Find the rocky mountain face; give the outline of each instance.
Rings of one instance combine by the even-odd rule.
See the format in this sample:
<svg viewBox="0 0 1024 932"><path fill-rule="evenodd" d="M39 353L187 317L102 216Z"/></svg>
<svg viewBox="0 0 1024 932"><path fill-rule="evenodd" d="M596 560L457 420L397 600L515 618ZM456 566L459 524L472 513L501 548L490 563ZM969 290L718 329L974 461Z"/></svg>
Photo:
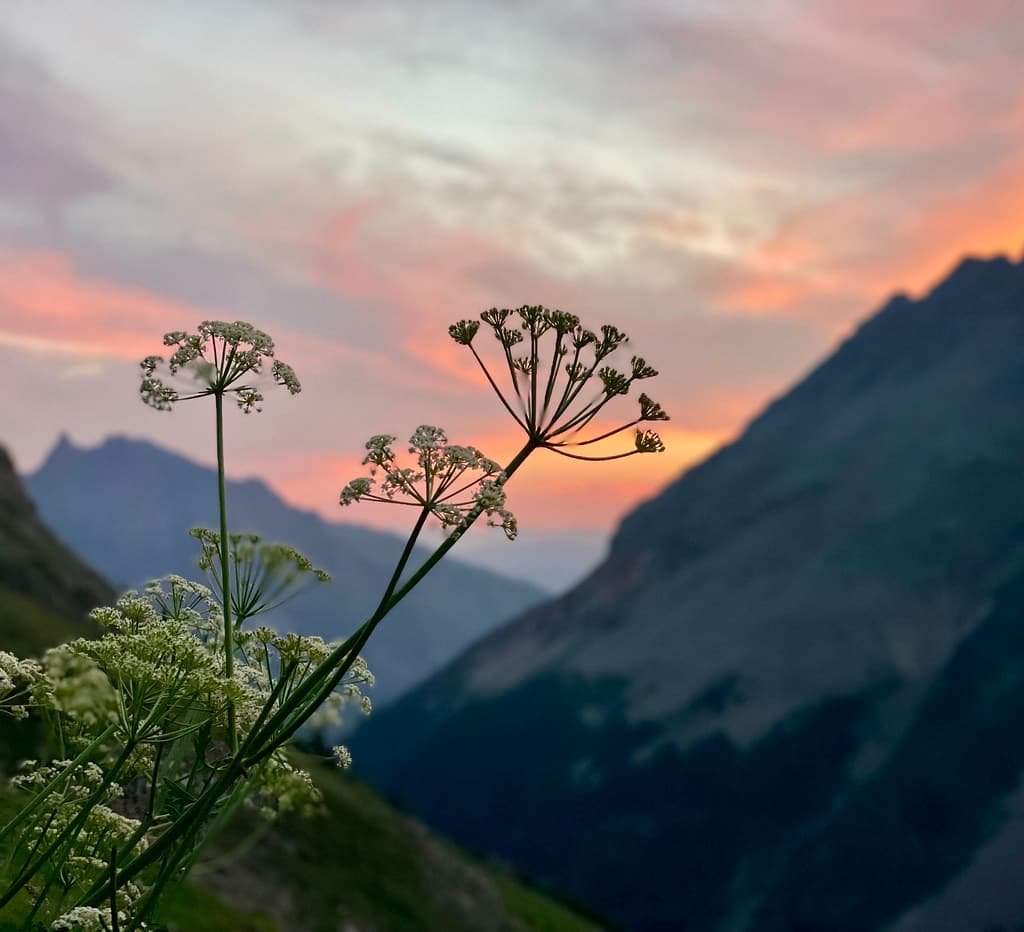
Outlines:
<svg viewBox="0 0 1024 932"><path fill-rule="evenodd" d="M32 655L42 646L49 646L68 636L80 635L91 629L84 617L92 607L108 603L114 595L108 584L43 524L6 451L0 448L0 648L21 655Z"/></svg>
<svg viewBox="0 0 1024 932"><path fill-rule="evenodd" d="M63 437L40 468L25 481L45 521L108 577L125 588L168 573L199 579L197 543L187 533L192 526L215 526L217 519L216 472L143 441L114 437L95 449L79 449ZM259 480L227 481L229 527L293 545L332 575L335 582L306 589L266 618L276 628L332 638L348 635L375 607L405 542L396 536L353 525L327 522L313 513L290 507ZM378 680L373 695L378 704L386 702L443 665L471 643L543 596L535 586L446 559L380 627L364 653Z"/></svg>
<svg viewBox="0 0 1024 932"><path fill-rule="evenodd" d="M61 641L93 633L97 629L86 617L90 608L111 602L113 592L105 581L85 564L42 523L18 476L7 451L0 447L0 649L20 657L34 657ZM24 723L0 714L0 795L3 791L3 776L17 760L36 756L42 733L38 723Z"/></svg>
<svg viewBox="0 0 1024 932"><path fill-rule="evenodd" d="M619 529L606 562L578 587L498 630L363 728L353 743L360 772L435 826L466 844L487 851L641 932L704 930L773 932L937 928L931 897L971 873L973 860L998 842L1009 813L1019 808L1018 781L1024 761L1024 330L1024 263L967 260L921 301L897 295L801 383L766 409L740 437L631 514ZM966 932L1024 919L1019 898L979 897L959 914Z"/></svg>

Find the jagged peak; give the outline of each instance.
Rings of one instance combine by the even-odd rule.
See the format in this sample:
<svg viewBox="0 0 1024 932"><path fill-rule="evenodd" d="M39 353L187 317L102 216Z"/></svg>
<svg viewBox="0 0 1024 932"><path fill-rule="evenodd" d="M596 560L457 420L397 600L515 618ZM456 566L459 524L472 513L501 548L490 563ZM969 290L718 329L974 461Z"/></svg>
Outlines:
<svg viewBox="0 0 1024 932"><path fill-rule="evenodd" d="M1024 269L1024 253L1017 262L1004 253L987 256L969 255L964 257L925 294L921 300L925 301L960 289L1001 279L1006 275L1012 275Z"/></svg>
<svg viewBox="0 0 1024 932"><path fill-rule="evenodd" d="M69 433L64 429L58 436L54 444L43 459L40 469L54 462L59 462L75 456L82 452L82 448L76 446Z"/></svg>
<svg viewBox="0 0 1024 932"><path fill-rule="evenodd" d="M65 430L59 436L56 442L39 467L38 472L44 472L51 468L66 468L69 463L101 459L112 456L128 456L149 461L156 459L178 460L199 468L201 464L176 451L171 450L144 438L120 434L111 434L92 445L77 445Z"/></svg>

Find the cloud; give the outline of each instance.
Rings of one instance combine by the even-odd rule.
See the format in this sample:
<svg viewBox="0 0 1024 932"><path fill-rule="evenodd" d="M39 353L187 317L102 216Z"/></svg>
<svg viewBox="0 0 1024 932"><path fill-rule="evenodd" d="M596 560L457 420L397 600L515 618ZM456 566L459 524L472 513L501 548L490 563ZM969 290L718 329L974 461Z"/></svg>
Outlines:
<svg viewBox="0 0 1024 932"><path fill-rule="evenodd" d="M0 30L0 139L0 200L26 204L52 219L61 208L78 199L107 188L111 182L110 175L91 151L98 129L89 106L82 98L56 80L42 63Z"/></svg>
<svg viewBox="0 0 1024 932"><path fill-rule="evenodd" d="M535 516L550 515L558 488L574 521L615 511L675 470L708 439L728 436L896 288L924 289L964 252L1019 251L1023 230L1024 93L1018 71L1024 48L1024 6L1004 0L914 0L889 6L840 0L714 5L653 0L594 4L449 0L427 9L409 0L340 6L322 2L242 4L229 0L205 16L177 7L152 31L142 7L113 0L100 11L71 0L56 17L39 5L20 5L0 32L0 181L0 342L6 354L89 356L76 378L95 387L117 367L156 349L160 332L211 317L250 319L273 334L307 388L274 428L272 440L238 432L243 453L283 467L288 493L307 501L351 438L437 419L467 438L492 435L499 410L471 360L447 339L446 324L489 307L540 302L624 326L662 375L653 394L670 410L678 459L637 460L648 472L633 486L633 462L565 480L538 466ZM62 417L56 404L45 410L55 431Z"/></svg>
<svg viewBox="0 0 1024 932"><path fill-rule="evenodd" d="M155 337L170 327L168 322L179 321L183 326L192 327L207 315L198 310L156 297L148 293L79 277L72 263L64 256L51 253L0 253L0 340L40 351L50 350L61 356L75 351L81 355L119 359L140 357L152 351Z"/></svg>

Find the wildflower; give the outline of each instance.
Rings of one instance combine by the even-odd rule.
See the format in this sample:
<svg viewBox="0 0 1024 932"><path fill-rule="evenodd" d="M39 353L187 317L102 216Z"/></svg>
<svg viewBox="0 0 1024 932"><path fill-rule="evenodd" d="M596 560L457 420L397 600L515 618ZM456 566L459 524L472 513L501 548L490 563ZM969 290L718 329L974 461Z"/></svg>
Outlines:
<svg viewBox="0 0 1024 932"><path fill-rule="evenodd" d="M336 765L341 769L346 770L350 768L352 763L352 756L348 748L342 745L337 745L332 748L332 753Z"/></svg>
<svg viewBox="0 0 1024 932"><path fill-rule="evenodd" d="M419 506L428 510L446 528L461 529L467 526L471 516L486 514L492 525L502 527L510 540L516 536L516 518L505 508L504 473L499 464L485 456L475 447L450 444L445 431L433 425L420 425L409 438L408 453L415 456L415 466L398 466L394 445L397 438L392 435L377 435L368 439L363 464L370 467L370 476L353 479L341 491L339 501L344 506L363 500Z"/></svg>
<svg viewBox="0 0 1024 932"><path fill-rule="evenodd" d="M215 719L219 717L229 693L230 675L223 672L219 656L211 648L207 631L216 626L194 608L205 589L185 586L195 604L187 604L180 585L172 583L170 593L151 585L146 594L127 592L111 606L95 610L90 615L108 629L100 639L77 639L64 647L70 655L90 662L104 674L114 690L130 698L129 702L119 701L115 709L123 731L139 742L166 740L165 724L176 734L175 722L183 721L200 708Z"/></svg>
<svg viewBox="0 0 1024 932"><path fill-rule="evenodd" d="M0 714L6 714L16 719L27 718L30 705L47 705L48 685L40 666L35 660L21 660L9 652L0 650Z"/></svg>
<svg viewBox="0 0 1024 932"><path fill-rule="evenodd" d="M480 314L480 320L489 327L498 343L511 381L512 394L503 389L486 364L476 339L481 322L462 319L448 329L453 341L469 348L505 409L528 436L531 445L581 460L610 460L641 453L662 452L664 447L656 432L637 428L640 423L669 418L660 405L645 394L639 395L640 415L625 423L597 426L597 419L611 399L628 394L634 383L657 376L657 371L640 356L632 356L627 367L617 368L610 363L613 356L628 343L628 337L613 325L603 325L596 332L583 327L576 315L539 306L524 306L514 310L492 308ZM634 446L627 451L603 455L586 454L572 450L603 442L629 429L635 429ZM588 385L600 383L595 394L583 394Z"/></svg>
<svg viewBox="0 0 1024 932"><path fill-rule="evenodd" d="M296 812L302 815L311 815L322 802L322 797L308 772L293 766L284 752L279 750L272 754L264 766L254 787L258 797L258 809L267 820L272 821L281 813Z"/></svg>
<svg viewBox="0 0 1024 932"><path fill-rule="evenodd" d="M56 932L93 932L111 928L110 921L110 910L78 906L63 915L52 924L51 928Z"/></svg>
<svg viewBox="0 0 1024 932"><path fill-rule="evenodd" d="M169 410L176 402L211 395L233 395L242 412L259 411L263 396L251 379L260 375L267 360L272 359L270 375L273 382L284 387L293 395L302 389L292 366L274 358L274 343L267 334L247 322L203 321L195 334L179 331L165 333L163 341L165 346L175 348L169 359L155 355L146 356L140 363L141 374L140 393L145 403L159 410ZM165 380L169 377L185 375L191 377L191 388L183 394ZM166 366L167 376L157 375L158 370Z"/></svg>

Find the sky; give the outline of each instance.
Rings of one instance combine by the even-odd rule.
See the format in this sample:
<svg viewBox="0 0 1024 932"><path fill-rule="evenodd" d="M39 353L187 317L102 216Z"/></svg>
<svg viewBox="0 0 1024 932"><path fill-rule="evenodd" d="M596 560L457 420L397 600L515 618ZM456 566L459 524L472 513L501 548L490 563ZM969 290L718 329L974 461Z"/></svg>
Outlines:
<svg viewBox="0 0 1024 932"><path fill-rule="evenodd" d="M673 417L661 430L667 452L594 465L538 454L508 488L522 538L507 545L499 531L475 531L459 544L471 558L559 587L597 558L620 517L736 433L772 398L784 392L896 290L920 295L965 254L1020 253L1024 241L1024 5L1014 0L733 0L563 0L265 0L163 3L67 0L5 6L0 32L0 436L23 472L36 468L62 431L78 445L94 445L112 433L143 437L204 462L213 462L212 406L192 402L167 415L144 407L137 398L138 359L161 350L161 335L208 319L247 320L269 333L304 384L301 396L269 392L263 413L228 420L228 472L263 477L289 501L331 517L402 529L406 510L364 504L341 513L337 491L361 470L363 440L376 433L406 436L423 422L500 460L516 452L519 432L447 331L447 324L492 307L547 304L627 331L633 349L661 371L648 390Z"/></svg>

